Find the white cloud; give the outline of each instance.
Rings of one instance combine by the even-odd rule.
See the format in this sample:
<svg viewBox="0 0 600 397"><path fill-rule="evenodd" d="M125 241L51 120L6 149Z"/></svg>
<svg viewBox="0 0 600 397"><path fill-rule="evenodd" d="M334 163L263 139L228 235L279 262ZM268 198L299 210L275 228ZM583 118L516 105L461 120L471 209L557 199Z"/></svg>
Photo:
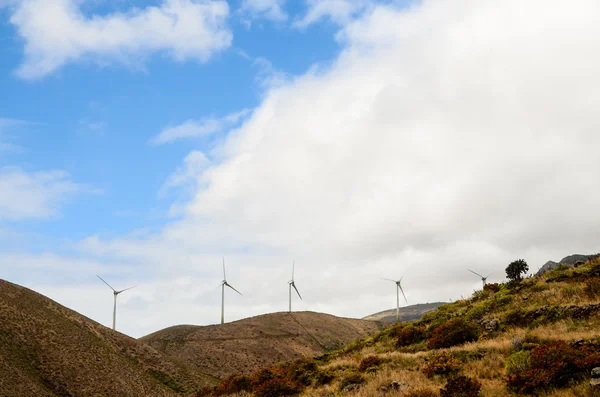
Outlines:
<svg viewBox="0 0 600 397"><path fill-rule="evenodd" d="M505 266L512 260L525 257L533 271L547 260L578 252L598 251L600 189L597 183L600 119L597 114L600 56L598 50L600 4L594 0L567 3L556 0L476 0L424 1L404 10L384 5L345 27L339 36L345 50L329 68L311 71L269 91L260 107L211 154L212 163L196 168L184 163L181 174L197 183L195 195L185 208L184 217L155 234L108 239L92 236L78 244L81 254L100 260L133 263L154 276L148 283L148 304L124 330L139 336L171 323L216 323L219 313L220 256L225 254L230 282L244 293L244 297L227 296L226 311L229 320L286 308L290 261L296 260L296 282L305 300L294 302L294 310L319 310L347 316L363 316L395 305L395 289L378 277L397 278L410 266L403 285L410 303L455 299L480 287L481 280L466 271L493 272L490 281L503 280ZM75 292L63 301L76 302Z"/></svg>
<svg viewBox="0 0 600 397"><path fill-rule="evenodd" d="M84 60L92 60L100 64L121 63L129 64L137 62L144 57L157 52L165 52L178 61L191 59L204 62L217 52L229 47L233 36L225 23L230 12L226 1L187 0L162 0L159 6L149 6L143 9L134 8L125 13L117 12L111 14L87 16L80 10L81 4L78 0L20 0L8 4L11 12L10 20L25 43L25 60L16 73L23 79L36 79L48 75L68 63Z"/></svg>
<svg viewBox="0 0 600 397"><path fill-rule="evenodd" d="M6 220L13 221L28 219L43 219L58 216L60 206L68 199L75 194L91 190L87 187L73 182L67 172L58 170L38 172L28 172L16 167L0 167L0 216L0 221Z"/></svg>
<svg viewBox="0 0 600 397"><path fill-rule="evenodd" d="M365 11L369 6L373 4L373 0L305 0L307 11L305 15L301 18L296 20L292 25L297 28L304 28L328 17L333 22L339 25L343 25L349 22L360 13Z"/></svg>
<svg viewBox="0 0 600 397"><path fill-rule="evenodd" d="M157 135L150 140L150 144L159 145L172 142L176 140L194 138L206 136L221 132L230 127L238 123L250 113L250 109L243 109L243 110L232 113L220 118L205 118L201 120L188 120L179 125L168 127L164 129Z"/></svg>
<svg viewBox="0 0 600 397"><path fill-rule="evenodd" d="M253 19L263 18L274 21L284 21L289 17L283 8L286 0L242 0L240 11L243 15L248 15Z"/></svg>

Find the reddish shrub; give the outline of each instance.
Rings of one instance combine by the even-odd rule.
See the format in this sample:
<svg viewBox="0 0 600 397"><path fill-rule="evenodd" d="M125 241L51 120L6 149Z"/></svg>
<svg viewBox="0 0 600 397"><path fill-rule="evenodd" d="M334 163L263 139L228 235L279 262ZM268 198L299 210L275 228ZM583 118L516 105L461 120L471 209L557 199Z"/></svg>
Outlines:
<svg viewBox="0 0 600 397"><path fill-rule="evenodd" d="M461 370L460 363L453 356L445 352L440 352L430 356L429 360L425 366L423 367L422 372L428 377L432 377L435 375L451 375L456 374Z"/></svg>
<svg viewBox="0 0 600 397"><path fill-rule="evenodd" d="M468 322L463 319L459 318L458 319L450 320L442 324L433 330L432 334L428 342L428 348L430 349L445 348L473 341L477 339L479 335L479 331L477 327L474 323Z"/></svg>
<svg viewBox="0 0 600 397"><path fill-rule="evenodd" d="M221 382L214 390L212 394L218 396L231 394L238 393L242 391L246 391L248 392L252 391L251 377L244 375L232 375L226 379Z"/></svg>
<svg viewBox="0 0 600 397"><path fill-rule="evenodd" d="M397 331L396 344L398 347L402 347L411 345L420 342L426 338L425 331L421 328L410 326L408 327L404 328Z"/></svg>
<svg viewBox="0 0 600 397"><path fill-rule="evenodd" d="M532 394L539 390L551 387L567 387L571 381L575 381L587 375L592 368L600 365L600 354L597 348L592 346L572 346L563 341L555 341L538 346L531 351L530 358L530 370L509 374L506 378L507 385L512 390L519 393Z"/></svg>
<svg viewBox="0 0 600 397"><path fill-rule="evenodd" d="M440 390L441 397L478 397L481 387L481 383L476 380L463 376L460 376L449 379L445 387Z"/></svg>
<svg viewBox="0 0 600 397"><path fill-rule="evenodd" d="M260 397L268 397L291 396L296 395L302 392L302 385L290 379L286 378L275 378L267 380L254 390L254 395Z"/></svg>
<svg viewBox="0 0 600 397"><path fill-rule="evenodd" d="M278 379L287 378L287 373L283 368L274 366L272 367L267 367L263 368L255 373L253 375L251 379L251 384L254 390L262 385L273 379L280 378Z"/></svg>
<svg viewBox="0 0 600 397"><path fill-rule="evenodd" d="M495 283L491 283L489 284L485 284L483 288L484 291L498 292L501 288L499 284Z"/></svg>
<svg viewBox="0 0 600 397"><path fill-rule="evenodd" d="M381 360L378 356L372 355L370 356L364 357L360 362L358 367L359 371L364 372L368 370L373 369L377 367L381 364Z"/></svg>

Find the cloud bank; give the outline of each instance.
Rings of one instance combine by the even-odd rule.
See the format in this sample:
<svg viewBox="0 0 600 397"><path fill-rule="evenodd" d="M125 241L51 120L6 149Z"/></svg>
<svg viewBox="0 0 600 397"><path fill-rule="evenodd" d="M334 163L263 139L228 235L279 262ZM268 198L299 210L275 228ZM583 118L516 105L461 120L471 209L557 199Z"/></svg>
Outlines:
<svg viewBox="0 0 600 397"><path fill-rule="evenodd" d="M188 157L177 175L194 183L193 197L182 207L182 217L157 233L108 239L92 236L77 244L80 253L96 260L129 263L147 283L131 295L130 320L122 319L122 330L138 336L175 323L215 324L219 317L220 256L225 255L229 280L245 297L227 296L226 318L230 320L285 308L292 260L296 259L296 282L305 300L294 303L294 309L322 311L348 316L362 316L395 306L395 287L378 278L397 278L409 267L403 285L410 304L468 296L482 282L465 269L493 273L490 282L502 280L507 263L521 257L530 262L532 271L545 262L575 252L598 251L600 188L597 183L600 119L598 113L600 74L600 4L595 0L571 3L555 0L477 0L424 0L406 8L380 5L342 28L337 37L345 48L331 66L315 68L268 91L259 107L210 154L210 163L198 152ZM78 291L62 290L63 303L75 302ZM87 312L95 318L103 309L91 305Z"/></svg>

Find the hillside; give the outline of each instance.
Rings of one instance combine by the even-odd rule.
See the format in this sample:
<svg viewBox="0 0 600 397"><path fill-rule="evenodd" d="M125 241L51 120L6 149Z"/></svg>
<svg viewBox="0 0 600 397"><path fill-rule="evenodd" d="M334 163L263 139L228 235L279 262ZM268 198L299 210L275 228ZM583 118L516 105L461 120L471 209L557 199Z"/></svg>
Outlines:
<svg viewBox="0 0 600 397"><path fill-rule="evenodd" d="M196 395L280 396L297 395L310 397L341 396L371 397L388 395L412 397L499 397L512 396L587 397L600 396L600 258L594 258L576 266L562 265L539 276L502 284L490 284L467 299L443 305L416 321L395 325L315 360L301 360L263 368L250 376L231 377L213 389L206 389Z"/></svg>
<svg viewBox="0 0 600 397"><path fill-rule="evenodd" d="M193 391L201 381L198 376L193 376L164 359L156 350L131 338L107 328L29 289L0 280L0 396L145 396L166 396L177 395L176 391Z"/></svg>
<svg viewBox="0 0 600 397"><path fill-rule="evenodd" d="M338 349L351 342L372 334L379 330L376 322L336 317L331 315L311 312L295 312L291 313L273 313L245 319L222 325L202 326L192 326L186 325L171 327L146 336L140 340L156 349L191 372L202 372L221 379L236 373L250 373L264 366L305 357L312 357L333 349Z"/></svg>
<svg viewBox="0 0 600 397"><path fill-rule="evenodd" d="M400 321L403 322L417 320L427 313L435 310L440 306L446 303L443 302L436 302L430 303L412 305L400 308ZM363 320L377 321L389 323L392 322L396 322L396 309L394 308L363 317Z"/></svg>

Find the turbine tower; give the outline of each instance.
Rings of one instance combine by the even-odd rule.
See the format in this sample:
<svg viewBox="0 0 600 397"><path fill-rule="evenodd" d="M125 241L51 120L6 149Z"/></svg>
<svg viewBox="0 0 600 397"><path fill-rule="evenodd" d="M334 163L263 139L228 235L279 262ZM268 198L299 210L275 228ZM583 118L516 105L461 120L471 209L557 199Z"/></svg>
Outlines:
<svg viewBox="0 0 600 397"><path fill-rule="evenodd" d="M226 279L224 256L223 258L223 272L224 276L223 280L221 284L222 290L222 296L221 317L221 324L224 324L224 301L225 293L224 295L225 287L226 286L230 288L239 294L242 295L242 294L229 284Z"/></svg>
<svg viewBox="0 0 600 397"><path fill-rule="evenodd" d="M487 276L483 276L469 269L467 269L467 270L476 275L480 277L483 283L484 288L485 287L487 279L493 272L490 272Z"/></svg>
<svg viewBox="0 0 600 397"><path fill-rule="evenodd" d="M96 276L102 281L110 288L113 290L114 299L113 316L113 324L112 329L116 331L116 308L117 296L121 293L136 287L136 286L131 287L118 291L116 290L103 279L98 275Z"/></svg>
<svg viewBox="0 0 600 397"><path fill-rule="evenodd" d="M302 300L302 298L296 286L295 287L294 277L294 273L295 261L293 262L292 279L288 282L289 286L289 311L291 314L292 308L291 309L292 297L292 286L294 289L297 293L300 299Z"/></svg>
<svg viewBox="0 0 600 397"><path fill-rule="evenodd" d="M384 278L381 279L385 280L390 281L395 283L397 288L396 287L397 299L396 322L400 321L399 305L400 305L399 297L399 293L402 292L402 294L407 304L408 302L405 295L401 285L401 282L404 276L404 274L399 280L395 280Z"/></svg>

